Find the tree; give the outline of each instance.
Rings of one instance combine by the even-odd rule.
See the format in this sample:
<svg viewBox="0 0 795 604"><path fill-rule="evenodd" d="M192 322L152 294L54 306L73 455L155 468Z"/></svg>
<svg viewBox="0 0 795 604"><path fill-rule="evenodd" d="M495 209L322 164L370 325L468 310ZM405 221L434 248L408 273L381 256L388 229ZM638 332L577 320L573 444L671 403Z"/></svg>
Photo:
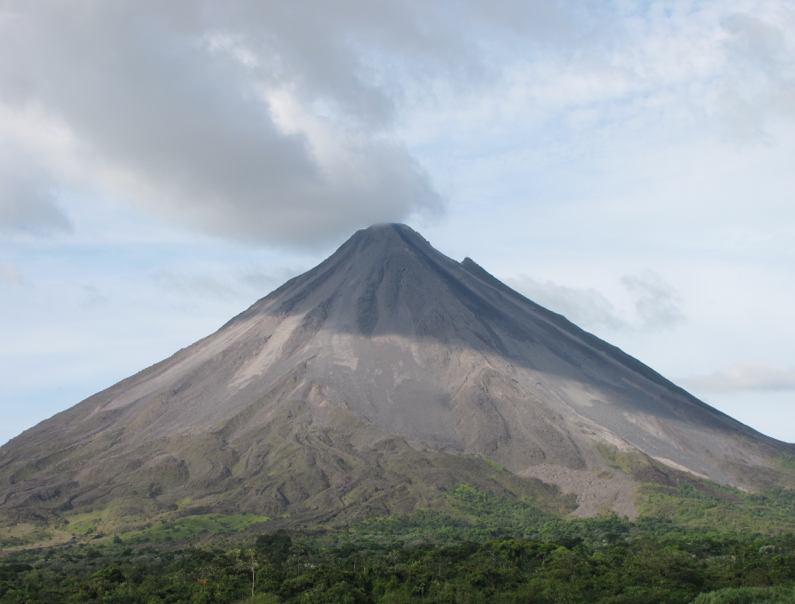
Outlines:
<svg viewBox="0 0 795 604"><path fill-rule="evenodd" d="M256 540L255 546L256 550L269 558L273 563L280 564L287 559L292 543L291 539L285 531L281 530L271 534L266 534L258 536Z"/></svg>
<svg viewBox="0 0 795 604"><path fill-rule="evenodd" d="M251 574L252 583L251 584L251 595L254 596L255 591L257 571L260 567L259 557L256 550L248 548L230 550L227 554L231 561L234 569L237 571L244 571Z"/></svg>

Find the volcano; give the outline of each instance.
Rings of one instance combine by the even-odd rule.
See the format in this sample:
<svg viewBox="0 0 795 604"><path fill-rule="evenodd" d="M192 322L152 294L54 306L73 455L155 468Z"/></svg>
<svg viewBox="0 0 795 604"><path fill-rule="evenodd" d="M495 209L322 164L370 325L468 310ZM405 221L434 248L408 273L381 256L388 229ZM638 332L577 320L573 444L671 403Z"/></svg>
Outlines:
<svg viewBox="0 0 795 604"><path fill-rule="evenodd" d="M317 520L408 511L434 505L447 489L462 483L519 496L530 493L537 499L589 517L603 506L633 517L632 491L640 481L666 481L684 475L748 489L783 481L776 459L795 453L795 446L770 439L700 401L637 360L515 292L468 258L459 263L443 255L407 225L389 224L358 231L322 264L282 285L208 337L30 429L0 447L0 514L45 518L107 509L120 516L147 516L162 510L248 512ZM611 460L620 454L646 460L633 471L618 472Z"/></svg>

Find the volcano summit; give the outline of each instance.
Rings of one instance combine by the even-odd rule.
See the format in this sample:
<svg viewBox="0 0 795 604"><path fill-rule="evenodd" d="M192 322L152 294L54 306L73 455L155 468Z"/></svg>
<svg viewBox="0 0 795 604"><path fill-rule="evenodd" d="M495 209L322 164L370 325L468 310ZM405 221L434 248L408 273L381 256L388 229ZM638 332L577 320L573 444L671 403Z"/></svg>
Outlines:
<svg viewBox="0 0 795 604"><path fill-rule="evenodd" d="M461 483L514 495L531 494L551 506L569 504L579 515L594 515L600 505L634 517L632 491L639 482L665 482L685 474L743 488L782 483L784 475L774 460L795 453L795 447L765 436L701 402L632 357L514 292L468 258L459 263L444 256L407 225L380 225L357 232L322 264L284 284L208 337L21 434L0 448L0 514L46 518L104 508L120 516L143 516L165 510L244 511L314 520L406 511L438 504L446 489ZM633 471L616 471L616 454L642 461Z"/></svg>

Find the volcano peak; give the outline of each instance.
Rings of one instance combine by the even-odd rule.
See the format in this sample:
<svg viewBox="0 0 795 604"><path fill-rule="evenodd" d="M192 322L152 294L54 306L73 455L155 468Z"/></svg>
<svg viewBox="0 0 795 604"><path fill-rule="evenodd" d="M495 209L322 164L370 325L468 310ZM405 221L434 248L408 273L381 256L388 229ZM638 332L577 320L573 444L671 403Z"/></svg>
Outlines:
<svg viewBox="0 0 795 604"><path fill-rule="evenodd" d="M692 397L637 360L516 293L467 257L461 264L440 253L406 224L381 224L357 232L320 265L284 284L208 337L20 435L0 448L0 510L86 510L123 502L133 510L173 506L189 497L198 505L263 513L333 515L350 505L387 512L425 506L444 489L461 482L497 489L485 457L505 467L514 482L541 480L577 497L580 515L592 515L602 505L633 516L632 490L641 478L612 469L607 449L639 455L660 472L688 472L723 484L748 487L780 480L775 459L795 448L762 435Z"/></svg>

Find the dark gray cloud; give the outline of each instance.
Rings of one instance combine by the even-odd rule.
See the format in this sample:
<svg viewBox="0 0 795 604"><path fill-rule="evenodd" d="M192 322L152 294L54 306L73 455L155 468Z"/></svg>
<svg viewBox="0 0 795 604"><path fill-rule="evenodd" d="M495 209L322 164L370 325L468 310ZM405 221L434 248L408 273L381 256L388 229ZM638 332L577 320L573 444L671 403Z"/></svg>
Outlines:
<svg viewBox="0 0 795 604"><path fill-rule="evenodd" d="M722 370L707 375L680 379L678 382L688 388L696 391L715 392L755 391L759 392L780 391L790 391L795 390L795 367L788 369L782 369L769 364L757 362L746 361L734 364Z"/></svg>
<svg viewBox="0 0 795 604"><path fill-rule="evenodd" d="M390 111L388 98L362 84L356 87L351 65L340 64L317 43L303 70L296 72L297 52L284 45L270 25L257 32L255 20L268 25L268 14L258 15L245 3L66 2L46 1L34 4L6 3L0 45L0 94L5 105L39 104L44 111L59 116L70 129L87 160L95 163L88 179L165 217L226 236L257 241L293 241L333 235L373 221L401 219L414 212L440 210L441 200L427 175L400 142L360 125L374 122L385 124ZM4 192L2 222L5 227L30 230L65 227L65 219L42 193L40 179ZM306 104L321 101L327 94L335 112L331 117L313 116ZM273 95L277 92L293 106L275 108ZM319 82L313 70L329 80ZM278 111L287 112L290 124Z"/></svg>
<svg viewBox="0 0 795 604"><path fill-rule="evenodd" d="M67 229L68 221L41 189L45 180L98 187L165 218L224 236L258 242L305 243L349 233L354 227L443 211L443 200L425 171L393 132L407 99L425 94L441 81L465 91L495 77L496 56L482 51L496 29L505 38L535 35L540 41L567 30L564 18L553 2L509 3L498 7L478 1L426 5L402 0L380 3L358 0L332 4L311 0L289 2L154 0L83 1L45 0L34 2L6 0L0 7L0 104L12 113L34 105L69 131L70 145L59 147L49 140L48 173L14 192L2 191L0 224L8 229ZM66 171L62 154L81 160Z"/></svg>
<svg viewBox="0 0 795 604"><path fill-rule="evenodd" d="M57 232L71 232L72 223L60 208L53 192L55 185L43 174L25 175L15 172L13 160L0 154L0 161L6 160L5 168L0 168L0 232L25 232L41 235L51 234Z"/></svg>

